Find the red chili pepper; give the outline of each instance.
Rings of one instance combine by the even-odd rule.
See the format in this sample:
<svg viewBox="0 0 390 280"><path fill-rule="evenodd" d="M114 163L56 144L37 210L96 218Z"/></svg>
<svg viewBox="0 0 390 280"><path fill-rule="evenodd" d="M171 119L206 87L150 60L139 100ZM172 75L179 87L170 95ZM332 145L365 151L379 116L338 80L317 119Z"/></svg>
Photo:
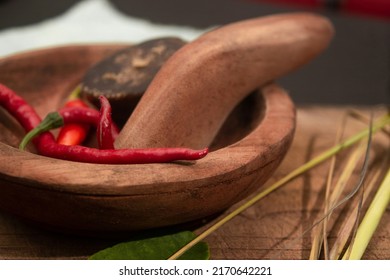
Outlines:
<svg viewBox="0 0 390 280"><path fill-rule="evenodd" d="M76 122L81 124L85 124L92 125L96 127L97 127L100 118L100 114L98 110L92 108L76 107L64 107L57 112L49 113L52 114L57 114L62 118L63 118L64 125L65 125Z"/></svg>
<svg viewBox="0 0 390 280"><path fill-rule="evenodd" d="M106 164L135 164L158 163L162 163L180 160L197 160L207 155L209 149L198 150L194 150L183 148L161 148L139 149L111 149L103 150L85 147L77 145L73 146L68 146L57 144L51 134L43 133L37 147L42 155L54 158L80 162Z"/></svg>
<svg viewBox="0 0 390 280"><path fill-rule="evenodd" d="M5 86L0 83L0 105L6 109L22 126L27 132L31 130L38 125L41 121L40 117L37 114L32 108L24 99L19 96L12 90Z"/></svg>
<svg viewBox="0 0 390 280"><path fill-rule="evenodd" d="M98 141L99 149L114 149L114 137L112 133L112 124L113 122L111 116L111 110L112 110L109 102L106 97L105 98L102 94L99 98L101 107L100 110L100 118L99 123L97 127L97 137Z"/></svg>
<svg viewBox="0 0 390 280"><path fill-rule="evenodd" d="M92 108L76 107L64 107L57 112L53 112L48 114L42 122L26 135L20 145L23 150L27 143L37 135L43 132L49 131L49 130L61 127L65 127L72 124L77 122L77 124L82 125L90 126L91 125L97 128L101 125L102 121L101 114L98 110ZM113 145L114 141L119 133L119 127L114 123L110 117L106 120L110 123L105 129L109 129L110 131L106 131L107 139L112 141L106 145L111 145L113 150ZM99 132L98 131L97 135L99 139Z"/></svg>
<svg viewBox="0 0 390 280"><path fill-rule="evenodd" d="M32 130L27 133L20 144L20 148L24 149L28 142L41 133L57 128L66 126L75 123L82 125L98 127L101 120L100 116L100 112L95 109L91 108L77 107L64 107L57 112L53 112L48 114L44 120ZM119 133L117 125L113 122L111 122L110 126L113 142Z"/></svg>
<svg viewBox="0 0 390 280"><path fill-rule="evenodd" d="M57 143L65 145L78 145L82 143L86 139L89 129L88 125L77 123L79 122L73 122L75 123L70 123L63 126L60 131L57 138ZM70 107L81 107L88 108L88 105L78 98L81 88L79 84L71 94L68 101L65 104L65 108Z"/></svg>
<svg viewBox="0 0 390 280"><path fill-rule="evenodd" d="M208 152L208 148L200 150L195 150L183 148L162 148L134 149L102 150L74 145L76 146L67 146L56 143L54 136L51 132L47 131L36 136L32 141L36 145L38 152L42 155L55 158L81 162L109 164L115 164L158 163L169 162L179 160L195 160L200 159L206 156ZM22 98L10 89L0 84L0 105L4 107L9 113L15 117L27 132L29 132L41 126L41 119L32 107Z"/></svg>

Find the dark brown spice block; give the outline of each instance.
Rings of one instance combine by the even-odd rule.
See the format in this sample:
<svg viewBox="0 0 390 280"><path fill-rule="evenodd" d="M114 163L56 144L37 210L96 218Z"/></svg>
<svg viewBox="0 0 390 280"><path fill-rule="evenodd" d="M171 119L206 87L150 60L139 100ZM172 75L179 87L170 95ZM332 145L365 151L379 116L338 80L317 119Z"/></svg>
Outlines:
<svg viewBox="0 0 390 280"><path fill-rule="evenodd" d="M187 42L175 37L165 37L151 40L122 49L99 62L88 70L83 80L82 96L99 108L99 102L98 97L103 94L110 102L113 108L113 119L120 125L126 121L157 72L168 58L176 51L183 46Z"/></svg>

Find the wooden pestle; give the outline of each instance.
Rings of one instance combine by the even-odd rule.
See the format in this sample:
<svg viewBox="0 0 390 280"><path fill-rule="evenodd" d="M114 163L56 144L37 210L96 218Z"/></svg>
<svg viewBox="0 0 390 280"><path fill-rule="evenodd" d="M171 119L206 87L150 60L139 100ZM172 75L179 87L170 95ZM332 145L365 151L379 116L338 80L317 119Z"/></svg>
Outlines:
<svg viewBox="0 0 390 280"><path fill-rule="evenodd" d="M174 147L203 148L209 146L231 110L246 96L255 89L298 68L311 60L326 49L334 33L332 25L325 17L309 13L289 13L262 17L241 21L223 26L207 33L181 48L168 59L152 81L144 95L123 128L115 143L115 148Z"/></svg>

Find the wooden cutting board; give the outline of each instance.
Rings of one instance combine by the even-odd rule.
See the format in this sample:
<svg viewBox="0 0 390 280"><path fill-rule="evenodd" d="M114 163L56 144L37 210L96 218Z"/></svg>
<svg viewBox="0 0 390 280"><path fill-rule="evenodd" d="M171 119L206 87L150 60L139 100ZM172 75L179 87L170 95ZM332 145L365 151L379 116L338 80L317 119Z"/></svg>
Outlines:
<svg viewBox="0 0 390 280"><path fill-rule="evenodd" d="M210 235L206 239L210 247L211 259L309 259L311 243L311 232L304 234L322 215L322 204L324 200L326 179L330 160L326 162L281 187L264 198ZM131 236L114 239L104 239L65 235L44 230L28 224L4 213L0 213L0 259L84 259L99 250L127 240ZM266 185L270 185L315 156L334 145L338 127L349 107L298 106L297 127L294 142L284 161ZM390 259L390 208L388 207L376 232L364 255L364 259ZM374 136L370 156L370 169L377 169L383 162L389 152L389 140L384 133L378 133ZM334 242L343 219L351 207L351 203L347 203L336 209L331 221L328 236L330 245ZM351 135L367 127L363 122L349 117L344 135ZM223 213L205 222L200 226L188 226L198 234L228 213ZM337 158L335 176L339 175L351 150L345 150ZM355 108L367 117L372 109L376 116L386 112L384 106ZM352 189L359 175L359 166L350 183ZM367 177L368 183L372 172L368 172ZM387 160L384 170L390 166ZM228 212L237 207L233 206Z"/></svg>
<svg viewBox="0 0 390 280"><path fill-rule="evenodd" d="M211 247L211 251L213 259L308 259L310 255L311 243L311 231L303 235L311 226L323 216L322 207L325 195L326 178L328 173L330 161L326 161L309 172L295 179L269 195L240 215L207 239ZM334 145L338 128L348 108L342 107L326 107L308 106L299 108L298 113L296 135L291 149L280 167L266 185L269 185L283 177L296 168L327 149ZM378 228L365 254L363 259L390 259L390 207L388 207ZM385 154L389 155L389 138L378 132L374 139L371 151L371 166L386 160ZM346 204L336 210L332 220L341 217L331 228L328 236L330 246L334 242L344 218L352 205ZM367 126L355 119L349 118L347 124L346 135L351 135L363 129ZM347 150L337 157L335 177L339 175L351 150ZM357 169L350 181L348 192L356 184L362 164L359 164ZM369 117L369 110L373 110L378 117L382 111L378 108L360 108L359 111ZM366 187L372 172L367 174ZM389 164L388 158L386 165L388 170Z"/></svg>

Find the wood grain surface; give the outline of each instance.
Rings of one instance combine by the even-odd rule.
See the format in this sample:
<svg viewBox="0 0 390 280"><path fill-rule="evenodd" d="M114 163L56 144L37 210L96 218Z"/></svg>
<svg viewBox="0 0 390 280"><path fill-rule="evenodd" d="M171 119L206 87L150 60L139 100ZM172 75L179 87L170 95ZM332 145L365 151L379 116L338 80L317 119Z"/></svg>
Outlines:
<svg viewBox="0 0 390 280"><path fill-rule="evenodd" d="M222 212L258 189L256 184L263 184L273 173L284 157L293 139L295 128L295 107L285 90L275 84L269 84L245 98L230 114L211 146L207 157L198 161L167 164L92 164L69 161L40 156L33 152L20 151L17 147L23 135L15 122L4 110L0 110L0 208L15 215L64 232L116 235L120 232L125 232L170 226L201 219ZM61 106L71 90L81 81L85 71L104 56L120 47L105 45L74 45L35 51L0 59L0 82L13 89L30 103L42 117ZM164 133L171 134L172 128L168 127Z"/></svg>
<svg viewBox="0 0 390 280"><path fill-rule="evenodd" d="M309 259L311 240L310 233L303 234L321 215L322 203L324 199L324 188L329 165L327 161L270 194L206 238L211 250L211 259ZM95 238L62 234L46 230L26 223L1 211L0 216L0 259L84 259L101 249L136 237L136 234L109 239ZM266 185L273 183L334 144L336 132L345 113L350 108L338 107L305 106L297 109L297 129L292 146L283 162ZM390 259L390 209L388 208L365 254L363 259ZM383 168L383 164L389 169L389 161L383 163L389 150L389 139L382 133L377 133L373 139L370 160L370 170ZM334 221L330 223L329 240L330 246L338 233L342 219L350 209L349 202L335 210ZM197 224L182 226L199 233L238 205L234 205L226 212L204 221L201 225ZM360 121L350 118L347 123L345 135L350 135L367 127ZM346 150L337 157L335 177L339 174L350 151ZM367 117L372 109L378 117L386 108L379 107L356 108ZM360 174L357 170L351 183L352 187ZM159 230L155 230L140 234L156 234ZM372 172L368 172L367 179L369 180ZM176 230L176 228L169 228L165 230Z"/></svg>

